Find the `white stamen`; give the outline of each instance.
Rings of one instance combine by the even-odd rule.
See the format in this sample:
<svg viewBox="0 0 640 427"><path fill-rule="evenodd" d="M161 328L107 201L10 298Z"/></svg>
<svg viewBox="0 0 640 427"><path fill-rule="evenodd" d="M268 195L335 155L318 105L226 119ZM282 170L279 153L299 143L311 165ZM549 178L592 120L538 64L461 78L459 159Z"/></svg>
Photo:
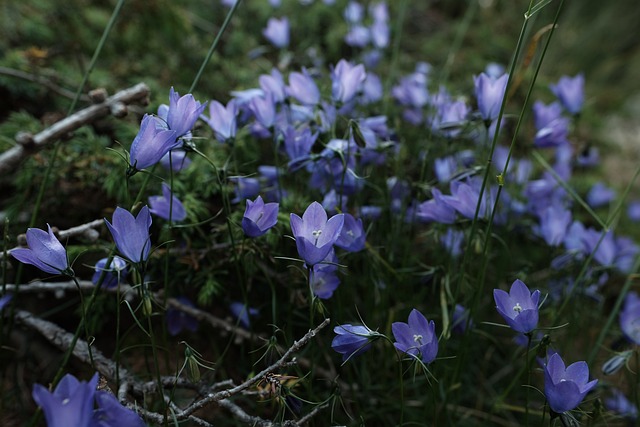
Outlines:
<svg viewBox="0 0 640 427"><path fill-rule="evenodd" d="M419 334L414 334L413 336L414 342L421 342L421 341L423 338L423 336Z"/></svg>
<svg viewBox="0 0 640 427"><path fill-rule="evenodd" d="M513 311L517 312L518 313L522 312L523 308L521 307L519 303L515 303L517 304L513 307Z"/></svg>

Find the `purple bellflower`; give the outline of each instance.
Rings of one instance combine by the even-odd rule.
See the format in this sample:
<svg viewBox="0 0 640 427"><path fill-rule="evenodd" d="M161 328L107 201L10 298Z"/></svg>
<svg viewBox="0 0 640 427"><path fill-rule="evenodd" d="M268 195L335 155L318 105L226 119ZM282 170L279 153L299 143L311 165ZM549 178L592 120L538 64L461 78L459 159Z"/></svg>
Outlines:
<svg viewBox="0 0 640 427"><path fill-rule="evenodd" d="M513 330L522 333L531 333L536 327L539 319L538 306L540 291L538 290L531 293L526 285L518 279L513 282L509 293L499 289L494 289L494 299L496 304L496 308L499 313L506 321Z"/></svg>
<svg viewBox="0 0 640 427"><path fill-rule="evenodd" d="M572 216L571 211L565 208L561 205L552 205L540 212L540 222L539 233L549 246L559 246L564 240L568 229L572 222Z"/></svg>
<svg viewBox="0 0 640 427"><path fill-rule="evenodd" d="M623 308L619 315L619 323L622 331L627 339L636 345L640 345L640 297L637 293L632 291L627 294Z"/></svg>
<svg viewBox="0 0 640 427"><path fill-rule="evenodd" d="M350 45L349 46L362 48L366 47L370 41L371 38L370 29L360 24L352 25L349 30L344 39L346 44Z"/></svg>
<svg viewBox="0 0 640 427"><path fill-rule="evenodd" d="M235 196L231 201L233 203L239 203L243 200L257 197L261 189L260 182L258 178L250 177L231 177L229 180L236 183Z"/></svg>
<svg viewBox="0 0 640 427"><path fill-rule="evenodd" d="M464 232L461 230L456 230L452 228L448 228L446 232L440 237L440 242L451 256L451 257L455 258L459 257L462 253L462 244L464 240Z"/></svg>
<svg viewBox="0 0 640 427"><path fill-rule="evenodd" d="M487 123L497 119L505 93L508 77L508 73L494 79L483 73L479 75L474 77L475 93L481 117Z"/></svg>
<svg viewBox="0 0 640 427"><path fill-rule="evenodd" d="M372 341L381 335L365 326L359 325L343 324L335 327L334 331L336 335L333 340L331 346L334 350L342 355L343 363L353 357L361 354L370 349Z"/></svg>
<svg viewBox="0 0 640 427"><path fill-rule="evenodd" d="M356 219L350 214L346 213L344 216L344 224L338 238L335 243L335 245L349 252L357 252L362 250L365 246L366 235L364 229L361 219Z"/></svg>
<svg viewBox="0 0 640 427"><path fill-rule="evenodd" d="M630 220L635 222L639 222L640 220L640 201L636 200L630 202L627 209L627 215Z"/></svg>
<svg viewBox="0 0 640 427"><path fill-rule="evenodd" d="M240 324L246 328L250 328L250 316L256 316L259 314L259 310L255 308L249 307L241 302L232 302L229 307L234 316L240 323Z"/></svg>
<svg viewBox="0 0 640 427"><path fill-rule="evenodd" d="M289 78L289 84L286 89L286 93L300 102L305 105L317 105L320 101L320 92L315 82L304 67L301 73L295 72L290 73Z"/></svg>
<svg viewBox="0 0 640 427"><path fill-rule="evenodd" d="M175 172L179 172L186 168L191 164L192 160L187 156L187 152L179 148L177 148L172 150L163 156L160 161L161 166L168 170L172 169Z"/></svg>
<svg viewBox="0 0 640 427"><path fill-rule="evenodd" d="M53 392L39 384L35 384L32 393L35 402L42 408L48 427L94 427L93 414L94 398L98 381L98 374L96 373L89 382L79 381L71 374L66 374L60 381Z"/></svg>
<svg viewBox="0 0 640 427"><path fill-rule="evenodd" d="M329 299L340 284L340 280L336 273L337 267L331 264L319 264L314 266L311 273L311 287L314 294L321 299ZM335 259L335 254L333 258Z"/></svg>
<svg viewBox="0 0 640 427"><path fill-rule="evenodd" d="M416 215L419 221L424 222L436 222L446 224L454 224L456 217L456 210L444 201L441 191L433 187L432 191L433 199L424 202L418 205Z"/></svg>
<svg viewBox="0 0 640 427"><path fill-rule="evenodd" d="M148 206L143 206L135 219L130 212L122 208L117 207L113 215L112 224L105 218L105 222L112 235L119 253L134 264L145 262L148 258L151 246L149 230L152 220Z"/></svg>
<svg viewBox="0 0 640 427"><path fill-rule="evenodd" d="M95 271L92 280L92 284L97 285L104 270L105 275L101 285L106 289L113 288L124 282L127 272L127 264L125 260L118 256L114 256L108 266L107 263L110 258L102 258L94 266Z"/></svg>
<svg viewBox="0 0 640 427"><path fill-rule="evenodd" d="M335 215L327 220L327 214L321 204L313 201L305 211L302 218L295 214L290 214L290 224L296 243L299 254L309 267L311 267L320 262L328 255L339 236L344 223L344 214Z"/></svg>
<svg viewBox="0 0 640 427"><path fill-rule="evenodd" d="M555 353L549 358L544 370L545 381L544 389L544 393L552 410L557 414L561 414L577 407L584 398L586 394L596 386L598 380L593 380L589 382L589 369L585 361L576 362L565 368L565 364L559 354Z"/></svg>
<svg viewBox="0 0 640 427"><path fill-rule="evenodd" d="M267 23L267 27L263 30L263 34L268 41L276 47L281 49L289 46L290 28L288 19L285 17L279 19L271 17Z"/></svg>
<svg viewBox="0 0 640 427"><path fill-rule="evenodd" d="M619 390L613 388L611 397L604 399L604 404L607 409L626 419L634 421L638 419L638 408Z"/></svg>
<svg viewBox="0 0 640 427"><path fill-rule="evenodd" d="M589 205L593 208L597 208L609 204L616 196L616 192L606 186L602 182L598 182L593 185L589 191L586 196L586 200Z"/></svg>
<svg viewBox="0 0 640 427"><path fill-rule="evenodd" d="M130 154L130 170L129 174L134 173L135 171L144 169L154 165L160 161L170 150L177 147L180 143L177 139L177 133L173 130L167 130L164 123L157 117L146 114L142 120L140 129L131 145Z"/></svg>
<svg viewBox="0 0 640 427"><path fill-rule="evenodd" d="M274 101L272 93L267 93L263 96L257 96L251 99L249 103L249 108L260 125L267 129L269 129L273 127L276 121L276 105Z"/></svg>
<svg viewBox="0 0 640 427"><path fill-rule="evenodd" d="M584 75L581 73L572 78L573 77L565 76L561 77L557 84L550 86L551 91L556 95L566 110L575 115L581 112L584 102Z"/></svg>
<svg viewBox="0 0 640 427"><path fill-rule="evenodd" d="M555 102L547 106L540 101L536 101L533 106L535 126L537 130L534 141L534 145L541 148L550 147L555 147L567 143L567 139L569 130L569 120L562 116L562 108L560 104Z"/></svg>
<svg viewBox="0 0 640 427"><path fill-rule="evenodd" d="M237 130L237 108L235 100L230 100L226 106L215 100L209 104L209 117L205 117L205 120L213 130L216 137L220 142L226 142L235 138Z"/></svg>
<svg viewBox="0 0 640 427"><path fill-rule="evenodd" d="M274 68L270 74L264 74L259 77L259 84L265 95L265 96L270 93L275 103L280 103L284 101L286 96L286 92L285 90L286 86L282 75L278 69Z"/></svg>
<svg viewBox="0 0 640 427"><path fill-rule="evenodd" d="M469 320L470 311L460 304L456 304L454 310L452 317L451 328L452 332L456 334L462 335L467 329L467 327L472 329L474 326L473 320Z"/></svg>
<svg viewBox="0 0 640 427"><path fill-rule="evenodd" d="M184 220L187 216L186 210L180 200L176 196L172 194L171 189L166 183L162 183L162 196L158 195L149 197L148 200L150 207L151 205L150 212L159 217L169 221L169 220L179 222Z"/></svg>
<svg viewBox="0 0 640 427"><path fill-rule="evenodd" d="M34 265L41 270L47 273L54 274L64 274L73 276L73 272L69 265L66 250L55 236L47 223L48 231L33 228L29 228L26 233L26 237L28 248L21 248L15 249L10 252L12 256L22 263Z"/></svg>
<svg viewBox="0 0 640 427"><path fill-rule="evenodd" d="M195 123L206 107L206 102L202 104L194 98L192 94L187 94L181 97L172 87L170 90L170 102L167 117L167 124L170 130L174 131L176 138L183 136L189 132L194 127Z"/></svg>
<svg viewBox="0 0 640 427"><path fill-rule="evenodd" d="M246 200L246 207L242 222L242 228L245 234L249 237L255 238L263 235L277 223L277 219L279 208L278 203L267 203L265 204L261 196L258 196L255 201Z"/></svg>
<svg viewBox="0 0 640 427"><path fill-rule="evenodd" d="M181 310L171 307L169 307L166 312L167 330L171 336L177 336L182 330L186 329L192 332L196 331L198 327L198 320L194 317ZM187 297L178 297L176 298L181 304L195 308L195 306Z"/></svg>
<svg viewBox="0 0 640 427"><path fill-rule="evenodd" d="M122 405L113 394L102 391L96 391L95 398L98 408L94 413L94 418L97 427L145 427L146 425L138 414Z"/></svg>
<svg viewBox="0 0 640 427"><path fill-rule="evenodd" d="M0 298L0 313L4 307L10 302L12 298L12 294L7 294L1 297Z"/></svg>
<svg viewBox="0 0 640 427"><path fill-rule="evenodd" d="M394 322L392 325L392 331L395 338L394 346L399 350L415 358L420 358L424 363L429 364L435 359L438 351L438 340L435 331L435 325L434 321L428 321L418 310L413 309L409 315L408 319L408 323L400 322Z"/></svg>
<svg viewBox="0 0 640 427"><path fill-rule="evenodd" d="M366 76L366 72L364 66L361 64L354 66L342 58L337 64L331 73L332 83L332 96L335 102L346 103L352 100L362 89Z"/></svg>

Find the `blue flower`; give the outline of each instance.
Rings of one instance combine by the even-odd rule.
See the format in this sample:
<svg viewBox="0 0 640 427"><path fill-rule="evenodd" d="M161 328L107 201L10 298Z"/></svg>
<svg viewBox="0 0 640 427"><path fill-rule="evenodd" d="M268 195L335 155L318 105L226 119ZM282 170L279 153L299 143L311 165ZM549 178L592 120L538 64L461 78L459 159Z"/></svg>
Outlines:
<svg viewBox="0 0 640 427"><path fill-rule="evenodd" d="M320 101L320 92L315 82L304 67L301 72L303 73L295 72L290 73L289 78L289 84L286 89L286 92L289 96L294 98L304 105L317 105Z"/></svg>
<svg viewBox="0 0 640 427"><path fill-rule="evenodd" d="M187 215L186 211L182 203L176 196L172 195L171 188L166 183L162 183L162 189L163 195L152 196L148 198L149 205L151 205L150 212L161 218L178 222L183 221Z"/></svg>
<svg viewBox="0 0 640 427"><path fill-rule="evenodd" d="M237 107L235 101L231 100L226 107L219 102L214 100L209 105L210 117L205 117L205 120L213 130L216 137L220 142L226 142L235 138L237 130Z"/></svg>
<svg viewBox="0 0 640 427"><path fill-rule="evenodd" d="M279 208L278 203L267 203L265 204L261 196L258 196L255 201L246 200L247 205L245 211L242 221L242 228L246 235L250 237L258 237L263 235L271 228L276 225Z"/></svg>
<svg viewBox="0 0 640 427"><path fill-rule="evenodd" d="M255 308L249 307L243 303L239 302L232 302L229 307L231 311L241 324L246 328L250 328L250 316L255 316L259 314L259 310Z"/></svg>
<svg viewBox="0 0 640 427"><path fill-rule="evenodd" d="M598 380L589 381L589 370L585 361L576 362L565 368L565 365L561 357L555 352L549 359L544 369L545 382L544 389L544 393L550 406L553 411L559 414L569 411L577 407L584 398L586 394L596 386Z"/></svg>
<svg viewBox="0 0 640 427"><path fill-rule="evenodd" d="M364 66L361 64L355 66L343 59L341 59L332 71L331 75L332 81L332 97L336 102L346 103L352 100L362 89L366 76L366 72Z"/></svg>
<svg viewBox="0 0 640 427"><path fill-rule="evenodd" d="M125 260L118 256L114 256L108 266L107 265L108 258L102 258L94 265L95 272L92 278L92 284L97 285L101 276L103 271L106 271L102 284L103 288L114 288L120 283L124 282L127 272L127 265Z"/></svg>
<svg viewBox="0 0 640 427"><path fill-rule="evenodd" d="M531 293L526 285L518 279L513 282L509 293L499 289L494 289L494 299L496 304L496 308L500 315L504 318L511 328L518 332L524 333L528 333L532 331L536 328L539 318L538 309L538 304L541 291L537 290Z"/></svg>
<svg viewBox="0 0 640 427"><path fill-rule="evenodd" d="M551 205L539 213L540 221L539 233L549 246L559 246L564 240L568 229L572 221L572 216L571 211L565 208L561 205Z"/></svg>
<svg viewBox="0 0 640 427"><path fill-rule="evenodd" d="M637 345L640 345L640 297L637 293L632 291L627 294L623 308L620 312L619 317L619 323L622 331L627 339Z"/></svg>
<svg viewBox="0 0 640 427"><path fill-rule="evenodd" d="M267 93L263 96L259 96L253 97L249 103L249 108L260 125L267 129L273 128L276 120L276 105L271 93Z"/></svg>
<svg viewBox="0 0 640 427"><path fill-rule="evenodd" d="M486 122L494 121L498 116L504 96L508 79L508 73L494 79L483 73L474 77L475 93L481 117Z"/></svg>
<svg viewBox="0 0 640 427"><path fill-rule="evenodd" d="M578 114L581 110L584 103L584 74L579 74L574 77L562 76L556 85L550 85L550 89L558 98L567 111L568 111L572 114Z"/></svg>
<svg viewBox="0 0 640 427"><path fill-rule="evenodd" d="M184 328L194 333L197 329L198 325L198 320L194 317L177 308L169 307L166 312L167 330L171 336L177 336ZM181 304L195 308L195 306L187 297L178 297L176 298Z"/></svg>
<svg viewBox="0 0 640 427"><path fill-rule="evenodd" d="M335 215L328 220L326 212L319 202L313 202L305 211L301 219L297 214L290 214L290 223L292 231L294 235L299 255L302 257L308 266L313 266L321 261L328 255L339 236L344 223L344 214Z"/></svg>
<svg viewBox="0 0 640 427"><path fill-rule="evenodd" d="M192 94L187 94L181 97L171 86L170 93L170 103L167 116L167 124L170 130L175 131L176 138L183 136L192 129L195 123L204 110L206 103L202 104L194 98Z"/></svg>
<svg viewBox="0 0 640 427"><path fill-rule="evenodd" d="M367 326L358 325L345 324L334 327L334 331L336 335L332 341L331 347L337 352L342 354L343 363L352 357L359 355L370 349L373 340L380 336L380 334L371 330Z"/></svg>
<svg viewBox="0 0 640 427"><path fill-rule="evenodd" d="M267 23L267 27L263 30L263 34L275 47L280 48L286 48L289 44L289 35L290 31L289 22L286 17L279 19L271 17Z"/></svg>
<svg viewBox="0 0 640 427"><path fill-rule="evenodd" d="M130 212L122 208L117 207L113 215L113 225L105 218L105 222L111 233L118 249L121 254L130 261L135 264L143 262L147 260L151 246L149 230L152 221L148 206L144 206L135 218Z"/></svg>
<svg viewBox="0 0 640 427"><path fill-rule="evenodd" d="M617 414L622 417L626 418L630 420L637 420L638 416L638 410L635 404L634 404L619 390L613 388L611 397L604 399L604 404L607 409Z"/></svg>
<svg viewBox="0 0 640 427"><path fill-rule="evenodd" d="M10 302L12 298L12 294L7 294L1 297L0 298L0 313L4 307Z"/></svg>
<svg viewBox="0 0 640 427"><path fill-rule="evenodd" d="M138 414L122 405L115 396L110 393L102 391L97 391L95 397L98 407L94 414L94 418L96 422L97 427L145 427L146 425Z"/></svg>
<svg viewBox="0 0 640 427"><path fill-rule="evenodd" d="M53 393L43 386L35 383L32 393L35 402L42 408L48 427L93 427L93 415L94 397L98 380L98 374L96 373L89 382L79 381L73 376L69 374L65 375L60 381L53 392Z"/></svg>
<svg viewBox="0 0 640 427"><path fill-rule="evenodd" d="M438 350L438 340L435 331L435 325L434 321L428 321L418 310L413 309L408 318L408 323L400 322L394 322L392 325L392 331L395 338L394 346L399 350L415 358L420 358L424 363L428 364L435 360Z"/></svg>
<svg viewBox="0 0 640 427"><path fill-rule="evenodd" d="M177 135L175 131L166 129L159 118L146 114L142 120L140 129L131 145L130 156L131 170L135 171L144 169L154 165L160 161L170 150L178 146L180 143L177 139Z"/></svg>
<svg viewBox="0 0 640 427"><path fill-rule="evenodd" d="M339 236L335 243L339 247L349 252L357 252L362 250L365 246L366 236L361 218L355 219L352 215L347 213L348 214L344 214L344 223Z"/></svg>
<svg viewBox="0 0 640 427"><path fill-rule="evenodd" d="M593 208L597 208L609 204L616 196L616 192L606 186L601 182L596 182L589 191L586 196L586 200L589 205Z"/></svg>
<svg viewBox="0 0 640 427"><path fill-rule="evenodd" d="M47 223L48 232L39 229L29 228L26 233L26 237L28 248L20 248L12 250L10 254L20 262L33 265L46 273L74 275L69 265L66 250L52 232L51 228Z"/></svg>

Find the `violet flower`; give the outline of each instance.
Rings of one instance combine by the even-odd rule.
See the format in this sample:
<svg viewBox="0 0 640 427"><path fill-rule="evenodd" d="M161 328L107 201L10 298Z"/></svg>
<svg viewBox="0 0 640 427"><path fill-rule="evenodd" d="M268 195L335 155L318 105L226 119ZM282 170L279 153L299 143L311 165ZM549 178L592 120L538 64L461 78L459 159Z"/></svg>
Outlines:
<svg viewBox="0 0 640 427"><path fill-rule="evenodd" d="M640 345L640 297L637 293L632 291L627 294L623 308L620 312L619 317L619 323L622 331L627 339L636 345Z"/></svg>
<svg viewBox="0 0 640 427"><path fill-rule="evenodd" d="M47 223L48 231L33 228L29 228L26 233L26 237L28 248L20 248L12 250L10 254L20 262L33 265L46 273L55 274L64 274L72 276L74 274L69 265L66 250L55 236Z"/></svg>
<svg viewBox="0 0 640 427"><path fill-rule="evenodd" d="M167 330L171 336L176 336L184 329L194 332L198 329L198 320L194 317L177 308L169 307L167 310L165 315L167 324ZM195 308L195 306L187 297L178 297L176 298L181 304Z"/></svg>
<svg viewBox="0 0 640 427"><path fill-rule="evenodd" d="M268 130L274 126L276 119L276 106L273 97L271 93L268 93L264 96L257 96L251 99L249 103L249 109L253 114L259 124Z"/></svg>
<svg viewBox="0 0 640 427"><path fill-rule="evenodd" d="M130 167L128 174L132 175L136 171L144 169L154 165L160 161L170 150L178 146L180 143L177 139L177 133L173 130L166 130L164 123L157 117L146 114L142 120L140 129L131 145L130 154Z"/></svg>
<svg viewBox="0 0 640 427"><path fill-rule="evenodd" d="M337 267L330 264L318 264L312 268L310 283L314 295L321 299L329 299L340 284L340 280L336 273Z"/></svg>
<svg viewBox="0 0 640 427"><path fill-rule="evenodd" d="M118 256L114 256L109 264L107 265L108 258L102 258L94 265L95 272L92 278L92 282L94 285L98 285L99 280L102 275L103 271L106 273L102 282L102 286L107 289L114 288L119 284L124 282L127 272L127 265L125 260Z"/></svg>
<svg viewBox="0 0 640 427"><path fill-rule="evenodd" d="M580 113L584 103L584 74L581 73L572 78L568 76L562 76L556 85L550 85L551 90L558 98L567 111L574 115Z"/></svg>
<svg viewBox="0 0 640 427"><path fill-rule="evenodd" d="M336 335L332 341L331 347L337 352L342 354L343 363L353 357L361 354L370 349L372 341L381 335L365 326L359 325L344 324L335 326L334 331Z"/></svg>
<svg viewBox="0 0 640 427"><path fill-rule="evenodd" d="M539 233L549 246L559 246L564 240L568 229L572 221L572 216L571 211L565 208L561 205L552 205L540 212L540 222Z"/></svg>
<svg viewBox="0 0 640 427"><path fill-rule="evenodd" d="M320 92L315 82L304 67L301 73L297 72L293 72L289 74L289 84L286 88L287 95L294 98L304 105L317 105L320 101Z"/></svg>
<svg viewBox="0 0 640 427"><path fill-rule="evenodd" d="M531 293L526 285L518 279L513 282L509 293L499 289L494 289L494 300L496 304L496 308L499 313L506 321L513 330L522 333L531 333L536 327L539 319L538 306L540 291L538 290Z"/></svg>
<svg viewBox="0 0 640 427"><path fill-rule="evenodd" d="M366 235L363 227L362 220L354 218L351 214L346 213L344 216L344 223L339 236L335 243L335 245L349 252L357 252L362 250L365 246Z"/></svg>
<svg viewBox="0 0 640 427"><path fill-rule="evenodd" d="M344 223L344 214L333 215L328 221L326 212L319 202L313 201L305 211L302 218L295 214L290 213L290 224L296 243L299 255L303 258L306 264L311 267L320 262L328 255L339 236Z"/></svg>
<svg viewBox="0 0 640 427"><path fill-rule="evenodd" d="M399 350L415 358L420 358L424 363L429 364L435 359L438 351L438 340L435 331L435 325L434 321L428 321L418 310L413 309L409 315L408 319L408 323L400 322L396 322L392 323L392 331L395 338L394 346Z"/></svg>
<svg viewBox="0 0 640 427"><path fill-rule="evenodd" d="M279 48L285 48L289 45L290 29L289 22L286 17L279 19L271 17L267 22L267 26L262 32L266 39L276 47Z"/></svg>
<svg viewBox="0 0 640 427"><path fill-rule="evenodd" d="M45 387L39 384L34 385L32 393L33 398L38 405L42 408L48 427L90 427L94 426L93 415L94 398L98 381L98 374L96 373L89 382L79 381L71 374L66 374L60 381L52 393Z"/></svg>
<svg viewBox="0 0 640 427"><path fill-rule="evenodd" d="M146 425L139 415L135 412L122 405L113 394L102 391L96 391L95 398L98 408L94 413L94 419L98 427L145 427Z"/></svg>
<svg viewBox="0 0 640 427"><path fill-rule="evenodd" d="M151 205L150 212L159 217L169 221L169 220L179 222L184 220L187 216L186 211L181 201L176 196L172 194L171 189L166 183L162 183L162 196L157 195L149 197L148 200L150 207Z"/></svg>
<svg viewBox="0 0 640 427"><path fill-rule="evenodd" d="M279 208L279 203L267 203L265 204L261 196L258 196L255 201L246 200L246 207L242 222L242 228L245 234L249 237L255 238L263 235L271 228L276 225Z"/></svg>
<svg viewBox="0 0 640 427"><path fill-rule="evenodd" d="M597 379L589 382L589 369L585 361L576 362L565 368L565 364L559 354L555 353L549 358L544 370L545 382L544 389L544 393L551 408L555 413L560 414L571 410L577 407L582 401L588 392L594 388L598 381Z"/></svg>
<svg viewBox="0 0 640 427"><path fill-rule="evenodd" d="M454 224L456 217L456 210L452 207L444 200L441 192L436 187L431 190L433 197L433 199L424 202L418 205L417 209L416 216L421 222L436 222L446 224Z"/></svg>
<svg viewBox="0 0 640 427"><path fill-rule="evenodd" d="M638 419L638 409L635 404L630 401L621 391L617 389L613 389L611 397L604 399L604 404L607 409L626 419L634 421Z"/></svg>
<svg viewBox="0 0 640 427"><path fill-rule="evenodd" d="M243 303L239 302L232 302L229 307L231 311L237 320L246 328L250 328L250 316L255 316L259 314L259 310L255 308L249 307Z"/></svg>
<svg viewBox="0 0 640 427"><path fill-rule="evenodd" d="M616 192L606 186L601 182L596 182L589 191L586 196L586 200L589 205L593 208L597 208L609 204L616 196Z"/></svg>
<svg viewBox="0 0 640 427"><path fill-rule="evenodd" d="M117 207L113 215L113 225L105 218L105 222L112 235L118 250L122 255L134 264L145 262L148 258L151 246L149 230L152 221L148 206L143 206L135 219L130 212L122 208Z"/></svg>
<svg viewBox="0 0 640 427"><path fill-rule="evenodd" d="M214 132L216 139L221 142L226 142L234 139L237 131L237 107L235 101L232 100L225 106L219 102L214 100L209 104L209 117L204 116L205 121L207 122Z"/></svg>
<svg viewBox="0 0 640 427"><path fill-rule="evenodd" d="M366 76L366 72L364 66L361 64L355 66L343 59L341 59L332 71L331 75L332 83L332 98L337 102L346 103L352 100L362 89Z"/></svg>
<svg viewBox="0 0 640 427"><path fill-rule="evenodd" d="M12 294L7 294L1 297L0 298L0 313L6 305L10 302L13 296Z"/></svg>
<svg viewBox="0 0 640 427"><path fill-rule="evenodd" d="M167 124L170 130L175 131L176 138L183 136L189 132L193 127L206 106L206 102L202 104L194 98L192 94L187 94L181 97L171 86L170 93L170 102L167 117Z"/></svg>
<svg viewBox="0 0 640 427"><path fill-rule="evenodd" d="M475 93L481 117L487 123L497 119L503 100L509 75L505 74L498 78L494 79L483 73L479 75L474 77Z"/></svg>

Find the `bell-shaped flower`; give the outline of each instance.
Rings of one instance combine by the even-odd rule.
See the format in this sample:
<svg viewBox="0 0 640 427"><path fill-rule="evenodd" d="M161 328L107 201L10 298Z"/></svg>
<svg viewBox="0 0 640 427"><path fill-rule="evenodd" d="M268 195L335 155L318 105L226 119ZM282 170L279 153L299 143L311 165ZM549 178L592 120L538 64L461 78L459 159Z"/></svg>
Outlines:
<svg viewBox="0 0 640 427"><path fill-rule="evenodd" d="M441 244L453 258L459 257L462 253L462 244L464 240L464 232L461 230L456 230L449 227L446 232L442 235L441 235L439 240Z"/></svg>
<svg viewBox="0 0 640 427"><path fill-rule="evenodd" d="M94 424L93 416L94 398L98 381L98 374L96 373L89 382L79 381L70 374L66 374L60 381L52 393L45 387L39 384L35 384L32 393L35 402L42 408L48 427L92 427Z"/></svg>
<svg viewBox="0 0 640 427"><path fill-rule="evenodd" d="M109 258L102 258L94 265L95 272L92 278L92 283L97 286L104 271L105 275L102 282L102 286L107 289L114 288L119 284L124 282L127 274L127 264L125 260L118 256L114 256L109 264L107 265Z"/></svg>
<svg viewBox="0 0 640 427"><path fill-rule="evenodd" d="M181 201L177 197L172 194L171 189L166 183L162 183L162 189L163 195L158 195L149 197L148 200L150 207L150 212L159 217L169 221L169 220L179 222L184 220L187 216L186 211Z"/></svg>
<svg viewBox="0 0 640 427"><path fill-rule="evenodd" d="M281 73L277 68L273 68L270 74L264 74L259 77L259 83L261 88L265 95L269 94L272 96L274 103L279 103L283 102L286 96L286 91L285 93L286 86L283 77Z"/></svg>
<svg viewBox="0 0 640 427"><path fill-rule="evenodd" d="M601 182L596 182L589 191L586 196L586 200L589 205L593 208L597 208L608 204L614 199L616 195L615 191L605 185Z"/></svg>
<svg viewBox="0 0 640 427"><path fill-rule="evenodd" d="M268 130L274 126L276 119L276 105L274 101L272 93L267 93L263 96L259 96L253 97L249 103L249 109L253 114L259 124Z"/></svg>
<svg viewBox="0 0 640 427"><path fill-rule="evenodd" d="M598 380L593 380L589 382L589 369L585 361L576 362L565 368L565 364L559 354L555 353L549 359L544 369L544 393L551 408L555 413L560 414L571 410L577 407L582 401L587 393L596 386Z"/></svg>
<svg viewBox="0 0 640 427"><path fill-rule="evenodd" d="M122 405L113 394L103 391L97 391L95 397L98 408L94 413L94 419L98 427L145 427L146 425L139 415L135 412Z"/></svg>
<svg viewBox="0 0 640 427"><path fill-rule="evenodd" d="M337 352L341 354L344 363L352 357L359 355L370 349L373 340L381 336L381 334L371 330L367 326L359 325L343 324L335 327L333 331L337 334L332 341L331 347Z"/></svg>
<svg viewBox="0 0 640 427"><path fill-rule="evenodd" d="M33 228L29 228L26 233L26 237L28 248L20 248L12 250L10 254L20 262L33 265L46 273L74 275L69 265L66 250L55 236L47 223L48 231Z"/></svg>
<svg viewBox="0 0 640 427"><path fill-rule="evenodd" d="M209 105L210 117L203 116L205 120L213 130L216 137L220 142L226 142L235 138L237 130L237 107L235 101L232 100L225 106L219 102L214 100Z"/></svg>
<svg viewBox="0 0 640 427"><path fill-rule="evenodd" d="M295 72L290 73L289 78L289 84L286 89L286 92L289 96L294 98L304 105L317 105L320 101L320 92L315 82L304 67L301 72L303 73Z"/></svg>
<svg viewBox="0 0 640 427"><path fill-rule="evenodd" d="M307 265L311 267L320 262L328 255L339 236L344 223L344 214L335 215L327 220L327 214L321 204L313 201L305 211L302 218L295 214L290 214L290 224L296 243L299 255L303 258Z"/></svg>
<svg viewBox="0 0 640 427"><path fill-rule="evenodd" d="M513 282L509 293L499 289L494 289L494 300L496 304L496 309L509 325L514 330L521 333L529 333L537 327L539 317L538 306L540 291L538 290L531 293L526 285L518 279Z"/></svg>
<svg viewBox="0 0 640 427"><path fill-rule="evenodd" d="M485 122L490 122L494 120L498 117L505 93L508 77L507 73L495 79L490 77L483 72L479 76L474 76L475 92L479 111L482 118Z"/></svg>
<svg viewBox="0 0 640 427"><path fill-rule="evenodd" d="M241 302L232 302L229 307L231 311L238 321L242 325L246 328L250 328L250 316L256 316L259 314L259 310L255 308L249 307L245 304Z"/></svg>
<svg viewBox="0 0 640 427"><path fill-rule="evenodd" d="M258 196L255 201L246 200L246 207L242 222L242 228L246 235L250 237L258 237L263 235L277 223L277 219L279 208L279 203L267 203L265 204L261 196Z"/></svg>
<svg viewBox="0 0 640 427"><path fill-rule="evenodd" d="M638 419L638 407L633 403L618 389L612 389L612 395L603 401L605 408L621 417L631 421L634 421Z"/></svg>
<svg viewBox="0 0 640 427"><path fill-rule="evenodd" d="M344 223L338 239L336 241L335 245L349 252L358 252L365 248L366 234L361 219L355 219L352 215L347 213L348 214L344 214Z"/></svg>
<svg viewBox="0 0 640 427"><path fill-rule="evenodd" d="M399 350L415 358L421 359L424 363L429 364L435 359L438 351L438 340L435 331L435 325L434 321L428 321L418 310L413 309L408 318L408 323L400 322L396 322L392 323L392 331L395 339L394 346Z"/></svg>
<svg viewBox="0 0 640 427"><path fill-rule="evenodd" d="M117 207L113 215L111 224L105 217L105 222L112 235L118 250L122 255L134 264L138 264L147 260L151 246L149 230L152 221L148 206L143 206L135 219L130 212L122 208Z"/></svg>
<svg viewBox="0 0 640 427"><path fill-rule="evenodd" d="M194 332L198 329L198 319L183 311L173 307L169 307L166 312L167 330L171 336L176 336L184 329ZM176 298L181 304L195 308L195 306L187 297L178 297Z"/></svg>
<svg viewBox="0 0 640 427"><path fill-rule="evenodd" d="M539 233L549 246L559 246L564 240L568 229L572 222L572 212L561 205L550 205L539 213L540 221Z"/></svg>
<svg viewBox="0 0 640 427"><path fill-rule="evenodd" d="M175 131L176 138L183 136L189 132L194 127L195 123L206 107L206 102L203 104L196 100L192 94L187 94L181 97L172 87L170 90L170 103L167 116L167 124L170 130Z"/></svg>
<svg viewBox="0 0 640 427"><path fill-rule="evenodd" d="M416 217L422 222L436 222L446 224L454 224L456 217L456 210L444 201L442 194L439 189L433 188L432 190L433 199L423 202L417 206Z"/></svg>
<svg viewBox="0 0 640 427"><path fill-rule="evenodd" d="M335 102L348 103L362 90L366 75L365 67L361 64L354 66L342 58L337 64L331 73L332 85L332 96Z"/></svg>
<svg viewBox="0 0 640 427"><path fill-rule="evenodd" d="M228 180L236 184L235 191L235 197L231 201L233 204L238 203L244 200L253 198L257 197L261 189L260 181L256 178L252 177L232 177Z"/></svg>
<svg viewBox="0 0 640 427"><path fill-rule="evenodd" d="M146 114L142 120L140 129L131 145L130 154L130 162L132 170L141 170L154 165L160 161L164 155L181 143L177 139L176 131L171 130L167 130L161 122L159 118Z"/></svg>
<svg viewBox="0 0 640 427"><path fill-rule="evenodd" d="M574 115L580 113L584 103L584 76L582 73L573 77L565 76L561 77L557 84L549 86L551 90L558 98L567 111Z"/></svg>
<svg viewBox="0 0 640 427"><path fill-rule="evenodd" d="M278 48L285 48L289 45L290 29L289 22L286 17L279 19L272 17L267 21L267 27L263 30L263 34L268 41Z"/></svg>
<svg viewBox="0 0 640 427"><path fill-rule="evenodd" d="M0 313L4 307L10 302L13 296L12 294L7 294L1 297L0 298Z"/></svg>
<svg viewBox="0 0 640 427"><path fill-rule="evenodd" d="M637 293L632 291L627 294L623 308L620 312L619 317L619 323L622 331L627 339L636 345L640 345L640 297Z"/></svg>

